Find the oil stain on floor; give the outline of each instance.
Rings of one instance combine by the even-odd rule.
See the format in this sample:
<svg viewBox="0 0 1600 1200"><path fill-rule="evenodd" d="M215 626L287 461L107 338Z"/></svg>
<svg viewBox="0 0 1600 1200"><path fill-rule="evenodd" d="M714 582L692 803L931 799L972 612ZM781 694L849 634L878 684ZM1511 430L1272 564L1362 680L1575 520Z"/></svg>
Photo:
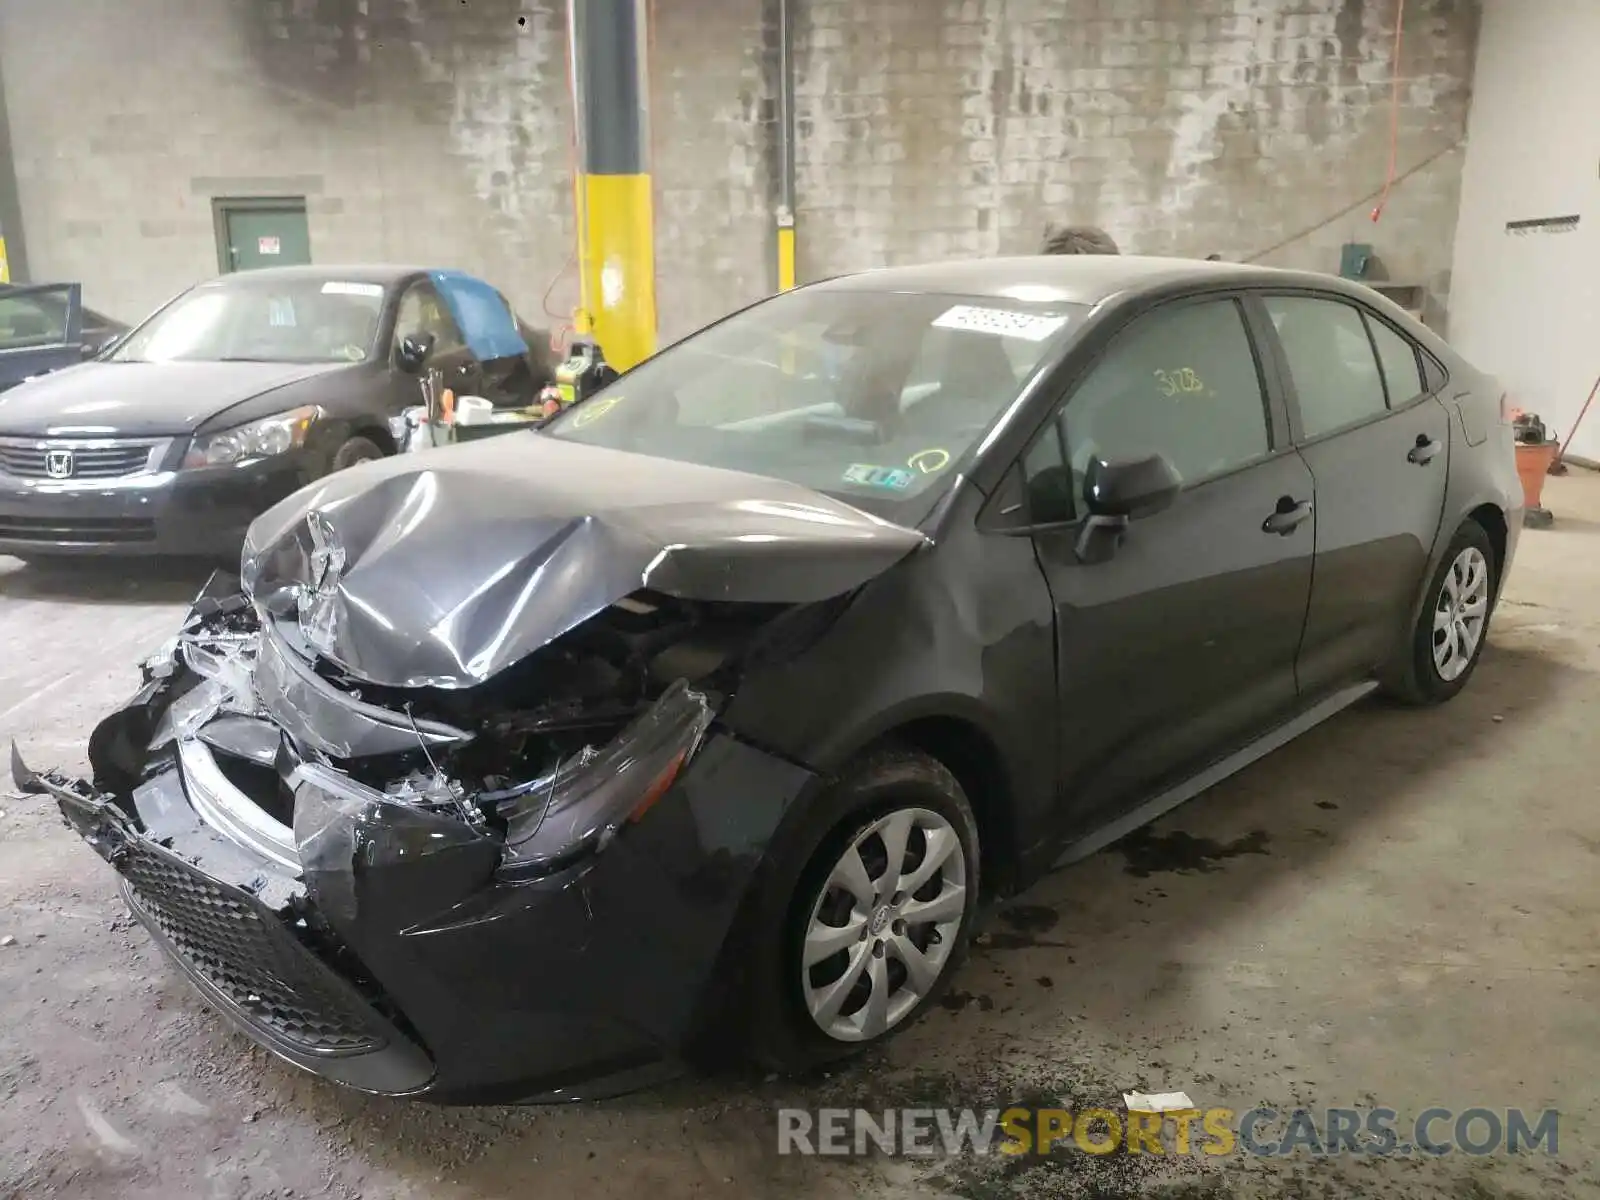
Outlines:
<svg viewBox="0 0 1600 1200"><path fill-rule="evenodd" d="M1218 870L1223 861L1246 854L1267 854L1268 835L1263 830L1254 830L1242 837L1226 842L1196 836L1180 831L1157 835L1142 828L1122 839L1113 847L1125 856L1125 873L1142 878L1161 872L1206 873Z"/></svg>

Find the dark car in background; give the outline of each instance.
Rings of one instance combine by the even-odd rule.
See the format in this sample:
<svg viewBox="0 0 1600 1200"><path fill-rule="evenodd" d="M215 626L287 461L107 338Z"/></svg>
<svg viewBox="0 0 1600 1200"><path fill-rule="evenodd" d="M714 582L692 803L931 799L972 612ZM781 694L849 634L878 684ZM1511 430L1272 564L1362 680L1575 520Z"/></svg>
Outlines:
<svg viewBox="0 0 1600 1200"><path fill-rule="evenodd" d="M1005 894L1152 819L1377 689L1416 705L1448 700L1472 677L1520 534L1522 497L1501 390L1431 332L1362 286L1315 274L1137 257L1050 257L892 269L813 284L761 302L677 343L538 430L363 466L304 488L253 523L238 578L214 577L132 701L92 733L89 781L12 766L19 786L55 795L67 820L118 870L131 909L207 997L284 1060L357 1088L448 1101L594 1097L733 1051L775 1070L803 1069L889 1037L934 1003L962 959L981 894Z"/></svg>
<svg viewBox="0 0 1600 1200"><path fill-rule="evenodd" d="M129 328L123 323L81 305L81 287L77 284L18 285L0 283L0 393L30 378L90 358L107 348Z"/></svg>
<svg viewBox="0 0 1600 1200"><path fill-rule="evenodd" d="M72 361L0 394L0 553L29 558L76 554L175 554L236 558L248 522L282 498L331 471L396 452L391 419L423 401L420 379L425 370L458 394L479 394L500 404L530 405L551 377L547 340L514 316L502 295L470 275L418 268L365 266L271 268L229 275L187 289L88 363L75 348L56 348ZM39 304L41 295L31 289L21 300Z"/></svg>

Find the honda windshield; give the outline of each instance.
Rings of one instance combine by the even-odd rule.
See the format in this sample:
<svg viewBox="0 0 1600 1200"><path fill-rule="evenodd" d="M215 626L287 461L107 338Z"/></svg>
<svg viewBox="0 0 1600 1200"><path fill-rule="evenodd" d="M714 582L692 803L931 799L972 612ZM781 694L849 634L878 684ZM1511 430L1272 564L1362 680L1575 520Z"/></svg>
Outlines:
<svg viewBox="0 0 1600 1200"><path fill-rule="evenodd" d="M256 280L243 273L195 287L164 307L124 340L108 361L253 361L291 363L363 362L374 350L385 293L379 284L344 281L333 277Z"/></svg>
<svg viewBox="0 0 1600 1200"><path fill-rule="evenodd" d="M952 476L957 464L1015 398L1054 346L1072 330L1087 310L1072 304L1031 304L987 297L817 288L790 292L758 304L674 345L552 421L544 431L553 437L785 479L909 520L910 508L923 508Z"/></svg>

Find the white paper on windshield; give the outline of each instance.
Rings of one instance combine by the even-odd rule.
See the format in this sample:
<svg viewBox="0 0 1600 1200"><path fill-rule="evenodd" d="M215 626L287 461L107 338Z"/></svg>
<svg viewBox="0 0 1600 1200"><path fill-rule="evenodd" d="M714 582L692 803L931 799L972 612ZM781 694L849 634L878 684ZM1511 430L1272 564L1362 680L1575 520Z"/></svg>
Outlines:
<svg viewBox="0 0 1600 1200"><path fill-rule="evenodd" d="M947 310L931 323L934 327L986 333L1036 342L1045 340L1068 322L1068 316L1033 314L1006 309L964 305L957 305Z"/></svg>
<svg viewBox="0 0 1600 1200"><path fill-rule="evenodd" d="M380 297L383 293L383 287L377 284L335 281L324 282L320 291L324 294L355 295L373 297Z"/></svg>

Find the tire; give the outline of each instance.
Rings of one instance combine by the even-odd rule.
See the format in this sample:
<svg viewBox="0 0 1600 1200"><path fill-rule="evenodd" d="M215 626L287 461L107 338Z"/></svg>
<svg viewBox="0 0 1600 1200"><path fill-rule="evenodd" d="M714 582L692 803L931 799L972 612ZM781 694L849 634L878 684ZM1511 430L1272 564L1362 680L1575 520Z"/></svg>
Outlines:
<svg viewBox="0 0 1600 1200"><path fill-rule="evenodd" d="M372 461L386 457L386 452L377 443L366 437L358 435L349 438L343 442L333 456L330 466L330 472L339 471L362 462Z"/></svg>
<svg viewBox="0 0 1600 1200"><path fill-rule="evenodd" d="M969 946L979 890L979 838L971 806L955 777L940 762L916 751L883 748L862 756L815 802L770 862L747 943L752 959L745 1004L748 1057L767 1071L802 1073L884 1042L914 1022L943 993ZM908 897L887 885L887 845L900 829L906 830L901 881L925 863L930 846L945 846L945 853L925 884ZM853 850L865 870L870 901L850 895L840 863ZM809 931L819 947L839 947L808 966L803 962ZM918 951L926 978L917 980L908 966L910 950ZM816 1002L822 1001L822 1017L812 1015ZM848 974L854 986L836 987ZM913 913L936 918L918 922Z"/></svg>
<svg viewBox="0 0 1600 1200"><path fill-rule="evenodd" d="M1418 706L1442 703L1463 689L1476 668L1487 639L1499 569L1493 545L1483 526L1468 518L1455 532L1430 583L1415 628L1385 681L1386 691L1400 702ZM1463 613L1463 619L1436 631L1436 621L1446 621L1445 612ZM1455 598L1465 586L1468 595L1459 604ZM1453 636L1455 653L1447 652ZM1480 613L1475 621L1467 614L1473 611ZM1462 654L1462 643L1470 641L1470 646Z"/></svg>

